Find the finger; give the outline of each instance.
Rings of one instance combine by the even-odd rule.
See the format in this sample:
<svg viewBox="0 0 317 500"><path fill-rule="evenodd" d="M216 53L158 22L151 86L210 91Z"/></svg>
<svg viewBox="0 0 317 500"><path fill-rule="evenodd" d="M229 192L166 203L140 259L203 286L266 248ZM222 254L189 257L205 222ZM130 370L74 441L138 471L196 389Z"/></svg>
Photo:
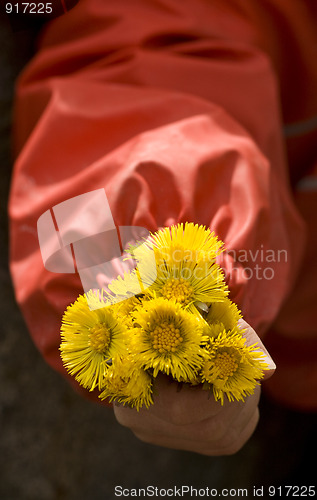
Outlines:
<svg viewBox="0 0 317 500"><path fill-rule="evenodd" d="M140 436L144 436L143 440L153 443L172 439L173 441L176 435L178 440L183 440L189 443L200 443L208 439L221 440L227 429L227 420L222 414L222 418L216 417L211 417L200 421L182 425L180 426L162 419L152 414L150 410L145 410L143 413L123 407L115 407L115 416L120 424L130 428L135 435ZM234 417L234 410L229 421L231 422Z"/></svg>
<svg viewBox="0 0 317 500"><path fill-rule="evenodd" d="M181 390L178 390L178 384L165 376L158 376L155 382L155 388L154 405L146 411L147 415L154 415L163 421L180 426L188 425L192 423L198 423L221 414L221 418L227 421L233 416L236 410L234 403L230 404L226 400L223 406L220 401L216 401L209 391L203 390L201 385L193 387L183 383Z"/></svg>
<svg viewBox="0 0 317 500"><path fill-rule="evenodd" d="M276 367L276 365L273 360L269 353L260 339L253 328L244 320L240 319L238 323L241 328L245 329L243 335L246 339L246 343L248 346L252 345L257 344L258 348L264 355L263 361L267 363L268 369L264 370L263 375L263 379L261 380L266 380L270 378L274 374Z"/></svg>
<svg viewBox="0 0 317 500"><path fill-rule="evenodd" d="M213 442L211 446L207 442L207 446L201 449L200 453L205 455L214 456L232 455L238 452L246 443L250 438L254 432L257 426L259 419L259 411L258 407L256 407L245 425L238 433L229 432L225 440L221 442L219 446Z"/></svg>
<svg viewBox="0 0 317 500"><path fill-rule="evenodd" d="M225 429L220 438L216 439L216 434L207 431L205 435L204 444L209 452L212 450L214 454L229 454L229 451L243 446L247 440L246 437L251 435L251 426L250 422L255 422L254 415L257 411L261 391L260 386L257 386L253 395L248 396L244 401L227 402L234 410L233 418L229 419L228 415L225 424ZM211 426L209 430L211 431Z"/></svg>

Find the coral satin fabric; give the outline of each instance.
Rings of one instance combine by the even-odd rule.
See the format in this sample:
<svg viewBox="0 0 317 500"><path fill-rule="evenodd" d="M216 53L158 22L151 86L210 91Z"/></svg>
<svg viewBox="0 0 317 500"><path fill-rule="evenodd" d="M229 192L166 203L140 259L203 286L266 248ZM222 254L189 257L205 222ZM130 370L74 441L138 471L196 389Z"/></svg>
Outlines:
<svg viewBox="0 0 317 500"><path fill-rule="evenodd" d="M10 201L11 235L11 269L17 298L35 343L50 365L65 375L59 355L59 328L63 309L83 291L77 274L55 274L46 270L41 257L36 228L38 217L56 204L94 189L105 188L116 225L139 225L153 231L178 222L191 221L208 226L224 240L227 249L221 261L231 290L231 297L242 309L245 318L262 336L279 368L267 385L267 391L280 401L293 407L310 410L317 408L316 332L312 304L316 296L316 268L311 265L317 246L312 234L315 225L311 215L316 205L316 193L308 189L298 191L298 183L313 172L316 161L317 72L315 50L317 44L315 2L299 0L185 0L116 0L81 0L73 10L46 25L41 35L37 54L22 74L17 84L14 129L15 160ZM248 267L248 275L235 271Z"/></svg>

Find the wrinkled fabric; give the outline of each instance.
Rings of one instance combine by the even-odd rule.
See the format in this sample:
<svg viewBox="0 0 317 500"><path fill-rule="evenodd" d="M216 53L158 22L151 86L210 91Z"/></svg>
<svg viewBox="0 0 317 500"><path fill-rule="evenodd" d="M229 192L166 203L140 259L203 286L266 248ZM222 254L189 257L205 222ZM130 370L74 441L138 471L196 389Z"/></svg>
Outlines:
<svg viewBox="0 0 317 500"><path fill-rule="evenodd" d="M220 259L230 290L230 298L237 302L247 320L263 338L278 366L276 374L266 384L267 391L284 404L306 410L317 409L316 329L312 305L317 296L316 235L312 214L316 213L316 189L308 189L304 179L316 179L316 169L317 63L313 53L317 40L314 18L317 9L313 2L298 0L269 0L265 2L250 0L211 1L199 0L144 0L108 2L101 0L82 0L70 12L46 25L40 37L38 52L22 74L17 84L14 127L15 162L9 207L11 224L11 270L17 298L35 343L49 364L66 376L58 351L61 316L66 307L83 290L78 274L53 273L44 268L37 235L37 221L42 214L63 201L97 189L104 188L116 226L141 226L151 231L180 222L190 221L210 227L225 243L226 249Z"/></svg>

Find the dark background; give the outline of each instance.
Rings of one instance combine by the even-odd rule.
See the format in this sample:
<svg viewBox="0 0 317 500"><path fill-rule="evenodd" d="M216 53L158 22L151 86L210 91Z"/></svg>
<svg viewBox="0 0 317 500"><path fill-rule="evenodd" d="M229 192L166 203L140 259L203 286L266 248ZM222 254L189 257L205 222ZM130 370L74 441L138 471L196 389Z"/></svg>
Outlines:
<svg viewBox="0 0 317 500"><path fill-rule="evenodd" d="M8 269L8 236L7 203L12 165L10 145L11 114L15 79L32 54L37 27L26 30L13 27L4 16L0 21L0 201L1 205L0 282L0 460L0 500L51 500L55 499L84 500L114 499L114 485L123 485L128 488L143 488L150 485L166 488L177 485L187 485L199 488L248 488L251 499L253 486L312 485L316 483L316 416L292 412L262 398L260 423L253 437L239 453L230 457L210 458L190 453L164 449L141 443L131 433L116 422L111 410L85 400L76 394L62 378L48 367L32 343L15 301ZM267 492L262 498L270 498Z"/></svg>

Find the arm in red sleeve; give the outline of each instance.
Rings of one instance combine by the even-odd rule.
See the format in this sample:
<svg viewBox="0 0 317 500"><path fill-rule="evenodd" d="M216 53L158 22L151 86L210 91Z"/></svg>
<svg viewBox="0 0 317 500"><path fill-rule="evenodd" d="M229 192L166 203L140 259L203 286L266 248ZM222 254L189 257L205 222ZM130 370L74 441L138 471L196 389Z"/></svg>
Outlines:
<svg viewBox="0 0 317 500"><path fill-rule="evenodd" d="M262 333L274 319L296 276L303 249L303 226L293 205L289 189L280 131L278 95L275 78L267 56L250 45L213 36L212 25L218 23L212 6L202 8L194 0L179 9L178 14L162 7L162 2L135 2L132 21L128 0L110 5L98 0L83 0L66 16L52 22L43 35L39 52L19 80L16 99L15 136L17 156L13 177L10 204L11 230L11 267L17 298L36 344L50 364L64 373L58 350L61 315L66 307L82 291L78 275L54 274L44 268L40 253L36 229L37 220L44 212L62 201L95 189L104 187L116 225L139 225L151 230L178 222L191 221L208 226L224 240L227 250L222 261L231 291L231 298L239 304L247 321ZM239 18L232 12L232 22L239 29ZM262 275L266 266L270 268L268 280ZM277 256L284 255L282 263Z"/></svg>

